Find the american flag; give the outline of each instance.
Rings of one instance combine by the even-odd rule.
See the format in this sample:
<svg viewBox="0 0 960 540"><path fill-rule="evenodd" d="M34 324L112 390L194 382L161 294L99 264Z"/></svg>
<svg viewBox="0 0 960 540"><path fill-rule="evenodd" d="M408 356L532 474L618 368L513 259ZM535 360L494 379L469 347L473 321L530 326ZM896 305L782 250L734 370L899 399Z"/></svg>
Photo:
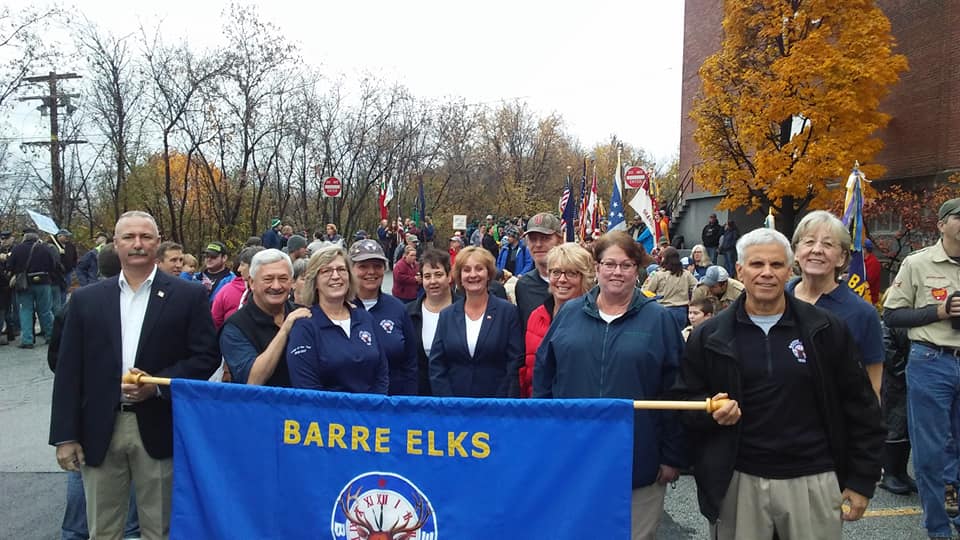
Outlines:
<svg viewBox="0 0 960 540"><path fill-rule="evenodd" d="M563 193L559 202L559 213L561 217L561 233L565 240L569 242L574 240L574 220L575 213L574 202L571 198L572 184L570 177L568 175Z"/></svg>

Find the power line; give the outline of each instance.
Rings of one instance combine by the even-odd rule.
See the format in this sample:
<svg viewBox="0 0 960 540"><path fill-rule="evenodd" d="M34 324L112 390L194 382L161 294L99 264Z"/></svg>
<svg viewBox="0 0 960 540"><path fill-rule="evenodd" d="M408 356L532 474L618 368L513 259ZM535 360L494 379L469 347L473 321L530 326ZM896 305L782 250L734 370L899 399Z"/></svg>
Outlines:
<svg viewBox="0 0 960 540"><path fill-rule="evenodd" d="M61 106L67 115L72 114L77 108L71 104L71 98L80 98L79 94L62 94L58 92L57 83L61 80L82 78L75 73L57 73L52 71L44 76L25 77L22 81L30 83L48 83L49 95L28 96L19 98L20 101L38 100L42 103L38 108L42 116L50 115L50 141L23 142L27 145L37 145L48 146L50 151L52 199L51 209L56 222L60 223L64 222L65 183L63 170L60 161L61 148L71 144L84 144L86 140L72 139L61 139L59 135L59 118Z"/></svg>

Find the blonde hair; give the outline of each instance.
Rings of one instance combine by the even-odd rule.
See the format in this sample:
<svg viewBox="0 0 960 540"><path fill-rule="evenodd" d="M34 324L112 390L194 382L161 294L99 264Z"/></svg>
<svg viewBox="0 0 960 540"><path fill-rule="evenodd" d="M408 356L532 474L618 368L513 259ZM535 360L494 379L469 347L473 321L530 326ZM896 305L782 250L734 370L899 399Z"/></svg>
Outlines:
<svg viewBox="0 0 960 540"><path fill-rule="evenodd" d="M193 255L188 253L183 253L183 266L192 266L196 270L198 266L198 262L197 258Z"/></svg>
<svg viewBox="0 0 960 540"><path fill-rule="evenodd" d="M304 276L305 281L300 292L300 297L304 305L309 306L317 304L319 300L316 284L316 278L320 270L338 257L342 257L346 269L348 290L345 302L351 302L355 299L357 285L351 267L346 249L337 245L332 245L320 249L310 257Z"/></svg>
<svg viewBox="0 0 960 540"><path fill-rule="evenodd" d="M835 279L848 269L851 256L852 240L849 232L840 219L829 212L821 210L817 210L806 215L798 224L793 235L791 244L794 252L804 236L822 227L826 229L827 234L835 238L839 241L843 259L841 266L834 269Z"/></svg>
<svg viewBox="0 0 960 540"><path fill-rule="evenodd" d="M478 257L480 261L486 268L488 272L488 283L494 280L497 269L495 260L490 252L484 248L476 246L471 246L462 249L457 253L452 272L457 287L462 287L461 276L463 267L467 265L467 260L471 257Z"/></svg>
<svg viewBox="0 0 960 540"><path fill-rule="evenodd" d="M712 265L712 261L706 248L703 244L697 244L691 249L690 260L694 265L698 265L703 267ZM693 252L698 251L696 250L700 250L702 254L699 264L694 260L693 256Z"/></svg>
<svg viewBox="0 0 960 540"><path fill-rule="evenodd" d="M573 242L567 242L551 248L547 255L546 261L548 270L560 267L574 269L582 275L581 292L585 293L591 289L595 284L596 276L596 266L593 255L589 251L578 244Z"/></svg>

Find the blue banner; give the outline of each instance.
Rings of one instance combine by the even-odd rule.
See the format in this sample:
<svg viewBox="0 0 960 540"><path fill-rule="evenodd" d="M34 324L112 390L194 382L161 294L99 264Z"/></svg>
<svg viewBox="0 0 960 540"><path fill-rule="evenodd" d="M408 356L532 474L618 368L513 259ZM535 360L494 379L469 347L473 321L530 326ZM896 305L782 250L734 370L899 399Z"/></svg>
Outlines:
<svg viewBox="0 0 960 540"><path fill-rule="evenodd" d="M488 400L361 395L177 380L173 381L174 427L174 471L171 539L279 539L420 540L489 538L629 538L633 425L633 404L625 400Z"/></svg>

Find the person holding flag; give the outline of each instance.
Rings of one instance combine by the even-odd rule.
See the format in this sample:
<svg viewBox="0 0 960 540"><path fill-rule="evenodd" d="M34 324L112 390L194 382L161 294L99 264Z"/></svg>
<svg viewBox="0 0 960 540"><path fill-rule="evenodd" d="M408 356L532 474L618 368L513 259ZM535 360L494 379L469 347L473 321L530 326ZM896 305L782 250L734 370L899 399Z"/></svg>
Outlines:
<svg viewBox="0 0 960 540"><path fill-rule="evenodd" d="M863 361L872 386L879 399L883 364L885 356L879 316L874 308L850 289L839 282L839 278L849 264L851 252L851 240L848 230L841 221L827 211L813 211L801 220L794 233L792 244L802 277L787 284L786 291L797 298L831 312L844 321L848 327L863 356Z"/></svg>

